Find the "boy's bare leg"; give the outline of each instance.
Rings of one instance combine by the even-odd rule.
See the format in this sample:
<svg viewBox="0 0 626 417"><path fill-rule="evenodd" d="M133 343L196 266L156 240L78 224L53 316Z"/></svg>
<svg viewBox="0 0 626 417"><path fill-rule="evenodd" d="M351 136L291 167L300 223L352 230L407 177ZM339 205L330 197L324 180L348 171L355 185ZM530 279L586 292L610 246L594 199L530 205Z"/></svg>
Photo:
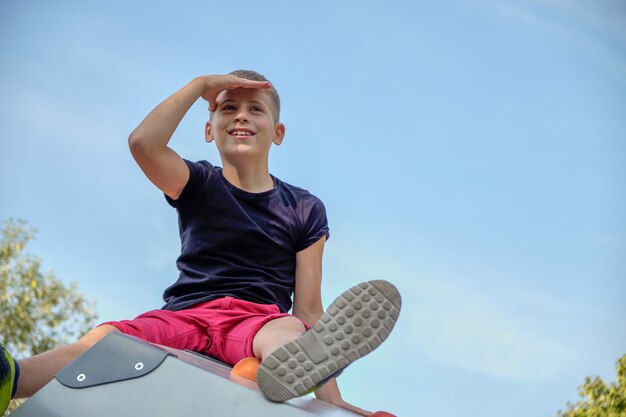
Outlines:
<svg viewBox="0 0 626 417"><path fill-rule="evenodd" d="M299 320L294 317L283 317L281 318L272 320L265 324L257 333L253 341L253 350L256 357L261 361L279 347L294 340L305 332L305 326Z"/></svg>
<svg viewBox="0 0 626 417"><path fill-rule="evenodd" d="M18 382L18 386L15 398L23 398L31 396L54 378L55 374L81 354L87 350L105 336L114 331L119 331L116 327L109 325L104 325L91 330L75 343L65 346L59 347L35 356L19 361L20 371L20 376Z"/></svg>

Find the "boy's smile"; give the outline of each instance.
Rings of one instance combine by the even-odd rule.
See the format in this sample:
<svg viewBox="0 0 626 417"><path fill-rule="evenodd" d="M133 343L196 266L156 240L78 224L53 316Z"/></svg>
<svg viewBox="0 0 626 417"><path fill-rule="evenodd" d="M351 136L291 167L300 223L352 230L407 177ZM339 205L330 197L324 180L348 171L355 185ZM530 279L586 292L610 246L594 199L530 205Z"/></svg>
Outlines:
<svg viewBox="0 0 626 417"><path fill-rule="evenodd" d="M257 133L247 128L240 127L236 127L228 132L231 136L235 136L239 139L246 139L256 134Z"/></svg>

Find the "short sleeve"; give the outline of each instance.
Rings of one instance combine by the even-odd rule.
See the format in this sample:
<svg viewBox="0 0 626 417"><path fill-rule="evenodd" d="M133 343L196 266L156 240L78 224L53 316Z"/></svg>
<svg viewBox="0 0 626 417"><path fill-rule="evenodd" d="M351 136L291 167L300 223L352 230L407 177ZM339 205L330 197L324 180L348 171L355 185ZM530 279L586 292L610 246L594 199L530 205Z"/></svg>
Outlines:
<svg viewBox="0 0 626 417"><path fill-rule="evenodd" d="M302 202L302 220L303 229L296 246L296 251L298 252L305 249L325 236L326 236L327 241L330 237L328 222L325 207L321 200L309 194Z"/></svg>
<svg viewBox="0 0 626 417"><path fill-rule="evenodd" d="M204 184L210 181L215 169L208 161L193 162L185 159L182 160L187 164L189 171L189 179L178 199L174 200L164 194L164 196L169 205L175 208L179 207L182 204L191 199L202 186Z"/></svg>

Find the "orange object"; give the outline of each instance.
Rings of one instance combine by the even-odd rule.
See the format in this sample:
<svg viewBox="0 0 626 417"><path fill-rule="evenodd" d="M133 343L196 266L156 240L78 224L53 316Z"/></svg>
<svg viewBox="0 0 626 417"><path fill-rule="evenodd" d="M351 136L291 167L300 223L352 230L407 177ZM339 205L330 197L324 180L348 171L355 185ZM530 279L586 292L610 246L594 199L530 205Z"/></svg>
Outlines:
<svg viewBox="0 0 626 417"><path fill-rule="evenodd" d="M383 411L376 411L378 412L374 412L370 417L396 417L396 416L390 413Z"/></svg>
<svg viewBox="0 0 626 417"><path fill-rule="evenodd" d="M233 367L231 371L231 375L236 375L247 379L256 382L256 377L260 362L257 358L253 357L248 357L241 360Z"/></svg>

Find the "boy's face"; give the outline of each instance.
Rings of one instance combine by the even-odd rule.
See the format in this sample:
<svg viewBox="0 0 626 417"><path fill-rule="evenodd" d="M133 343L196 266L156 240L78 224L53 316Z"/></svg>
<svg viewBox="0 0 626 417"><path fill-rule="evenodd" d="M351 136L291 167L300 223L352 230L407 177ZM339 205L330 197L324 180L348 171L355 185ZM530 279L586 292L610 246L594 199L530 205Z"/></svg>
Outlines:
<svg viewBox="0 0 626 417"><path fill-rule="evenodd" d="M207 142L214 140L223 160L233 163L239 161L256 162L267 162L269 151L272 144L280 145L284 136L284 125L275 121L271 99L265 91L258 89L250 89L239 88L231 90L226 90L220 93L217 98L217 108L211 115L210 120L206 123L205 135Z"/></svg>

